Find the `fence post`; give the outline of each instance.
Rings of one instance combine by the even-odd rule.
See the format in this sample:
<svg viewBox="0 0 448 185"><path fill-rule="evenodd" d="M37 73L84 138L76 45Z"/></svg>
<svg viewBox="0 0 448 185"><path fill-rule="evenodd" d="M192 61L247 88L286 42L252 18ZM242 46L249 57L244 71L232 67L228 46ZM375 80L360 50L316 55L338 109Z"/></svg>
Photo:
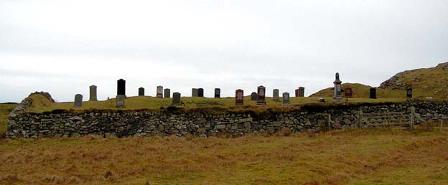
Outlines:
<svg viewBox="0 0 448 185"><path fill-rule="evenodd" d="M360 106L358 113L358 123L357 127L359 128L363 128L361 126L363 117L363 113L361 108Z"/></svg>
<svg viewBox="0 0 448 185"><path fill-rule="evenodd" d="M414 129L415 119L415 111L416 111L414 106L411 106L410 109L411 112L410 117L410 126L409 124L410 129Z"/></svg>

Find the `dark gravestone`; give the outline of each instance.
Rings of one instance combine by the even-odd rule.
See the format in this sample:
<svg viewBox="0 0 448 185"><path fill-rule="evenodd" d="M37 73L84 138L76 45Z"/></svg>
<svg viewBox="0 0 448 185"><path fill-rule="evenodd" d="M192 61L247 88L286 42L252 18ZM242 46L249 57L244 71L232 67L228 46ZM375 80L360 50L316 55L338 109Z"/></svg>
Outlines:
<svg viewBox="0 0 448 185"><path fill-rule="evenodd" d="M263 86L259 86L257 89L257 105L265 105L266 103L265 98L266 88Z"/></svg>
<svg viewBox="0 0 448 185"><path fill-rule="evenodd" d="M157 86L156 97L159 98L163 98L163 86Z"/></svg>
<svg viewBox="0 0 448 185"><path fill-rule="evenodd" d="M75 96L74 107L81 107L82 105L83 100L83 96L80 94L76 94Z"/></svg>
<svg viewBox="0 0 448 185"><path fill-rule="evenodd" d="M353 93L352 88L345 88L344 91L344 96L347 98L352 98L353 97Z"/></svg>
<svg viewBox="0 0 448 185"><path fill-rule="evenodd" d="M290 102L290 94L288 92L284 92L283 95L282 99L283 101L282 100L283 104L289 104Z"/></svg>
<svg viewBox="0 0 448 185"><path fill-rule="evenodd" d="M172 105L180 105L181 103L181 94L178 92L174 92L173 94Z"/></svg>
<svg viewBox="0 0 448 185"><path fill-rule="evenodd" d="M142 87L141 86L138 90L138 96L145 96L145 89Z"/></svg>
<svg viewBox="0 0 448 185"><path fill-rule="evenodd" d="M333 98L339 100L342 98L342 91L341 87L342 81L340 79L339 73L336 73L335 78L334 85L334 89Z"/></svg>
<svg viewBox="0 0 448 185"><path fill-rule="evenodd" d="M376 99L377 97L377 92L376 88L370 88L370 93L369 98L372 99Z"/></svg>
<svg viewBox="0 0 448 185"><path fill-rule="evenodd" d="M93 85L92 85L89 87L90 95L89 101L97 101L97 86Z"/></svg>
<svg viewBox="0 0 448 185"><path fill-rule="evenodd" d="M238 89L237 91L236 89L235 96L235 105L243 105L244 103L244 91L240 89Z"/></svg>
<svg viewBox="0 0 448 185"><path fill-rule="evenodd" d="M171 93L169 88L165 88L167 89L164 89L164 98L171 98Z"/></svg>
<svg viewBox="0 0 448 185"><path fill-rule="evenodd" d="M125 102L126 96L122 95L117 95L116 98L116 107L119 108L124 108L125 106Z"/></svg>
<svg viewBox="0 0 448 185"><path fill-rule="evenodd" d="M279 89L273 89L273 100L275 101L279 101Z"/></svg>
<svg viewBox="0 0 448 185"><path fill-rule="evenodd" d="M407 88L406 94L407 96L407 98L412 98L413 96L413 89L411 88Z"/></svg>
<svg viewBox="0 0 448 185"><path fill-rule="evenodd" d="M121 95L126 96L126 81L122 79L119 79L117 82L117 95Z"/></svg>
<svg viewBox="0 0 448 185"><path fill-rule="evenodd" d="M214 93L214 98L220 98L221 96L220 97L221 91L221 89L219 88L215 88Z"/></svg>
<svg viewBox="0 0 448 185"><path fill-rule="evenodd" d="M298 90L298 97L305 97L305 88L303 87L299 87Z"/></svg>
<svg viewBox="0 0 448 185"><path fill-rule="evenodd" d="M252 101L256 101L257 100L257 96L258 96L256 92L252 92L251 95L251 99Z"/></svg>
<svg viewBox="0 0 448 185"><path fill-rule="evenodd" d="M299 89L295 89L295 97L299 97Z"/></svg>
<svg viewBox="0 0 448 185"><path fill-rule="evenodd" d="M204 97L204 89L202 88L198 88L198 97Z"/></svg>
<svg viewBox="0 0 448 185"><path fill-rule="evenodd" d="M192 97L198 97L198 89L196 88L192 88Z"/></svg>

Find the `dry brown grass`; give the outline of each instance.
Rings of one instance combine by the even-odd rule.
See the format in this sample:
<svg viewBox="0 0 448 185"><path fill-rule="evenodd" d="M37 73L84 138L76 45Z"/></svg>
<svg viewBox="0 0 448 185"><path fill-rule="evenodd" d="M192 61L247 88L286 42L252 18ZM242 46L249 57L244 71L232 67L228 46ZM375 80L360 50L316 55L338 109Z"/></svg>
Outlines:
<svg viewBox="0 0 448 185"><path fill-rule="evenodd" d="M265 137L261 136L249 136L237 138L198 138L158 137L102 138L93 137L28 140L0 140L0 184L167 184L401 184L448 184L448 144L447 131L421 131L411 132L395 130L355 130L332 132L325 134L278 136Z"/></svg>

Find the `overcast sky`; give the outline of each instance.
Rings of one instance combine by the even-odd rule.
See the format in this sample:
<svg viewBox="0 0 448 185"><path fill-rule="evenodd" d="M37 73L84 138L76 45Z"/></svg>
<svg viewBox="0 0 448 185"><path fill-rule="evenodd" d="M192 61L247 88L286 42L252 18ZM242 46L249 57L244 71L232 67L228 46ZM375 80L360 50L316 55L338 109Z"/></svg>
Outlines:
<svg viewBox="0 0 448 185"><path fill-rule="evenodd" d="M116 79L123 78L127 80L127 95L136 96L138 87L144 87L148 95L154 96L158 84L190 97L192 87L204 87L206 96L213 96L213 88L220 87L224 96L234 96L235 89L244 89L246 95L255 90L258 85L265 85L270 97L274 88L293 93L298 86L305 86L307 95L332 85L335 72L340 72L342 82L357 82L376 86L396 73L408 69L434 66L438 63L448 62L448 0L440 0L256 0L156 0L134 1L56 0L52 1L38 0L0 0L0 102L20 101L33 91L48 91L58 101L73 101L75 94L80 93L88 100L88 86L94 84L98 86L99 99L116 96Z"/></svg>

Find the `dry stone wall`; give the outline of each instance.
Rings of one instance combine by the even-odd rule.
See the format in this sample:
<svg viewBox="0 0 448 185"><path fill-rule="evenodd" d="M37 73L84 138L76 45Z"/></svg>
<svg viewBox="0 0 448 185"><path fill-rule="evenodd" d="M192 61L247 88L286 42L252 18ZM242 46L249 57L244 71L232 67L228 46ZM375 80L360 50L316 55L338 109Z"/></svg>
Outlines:
<svg viewBox="0 0 448 185"><path fill-rule="evenodd" d="M371 127L378 123L398 119L406 125L410 120L410 107L415 107L416 111L415 117L417 123L425 121L446 119L448 115L448 102L406 102L408 103L346 106L342 105L329 107L321 106L307 106L297 110L284 112L278 111L255 112L249 111L244 112L214 111L188 111L180 109L174 109L159 111L106 111L94 110L83 112L55 111L44 113L32 113L20 111L10 114L7 131L7 137L11 138L26 137L66 137L88 135L115 136L121 137L130 136L166 136L171 135L184 136L188 135L201 136L212 136L224 134L235 136L239 136L249 133L255 133L270 134L275 133L282 129L287 129L293 132L314 132L335 129ZM368 117L375 114L387 116L376 116Z"/></svg>

